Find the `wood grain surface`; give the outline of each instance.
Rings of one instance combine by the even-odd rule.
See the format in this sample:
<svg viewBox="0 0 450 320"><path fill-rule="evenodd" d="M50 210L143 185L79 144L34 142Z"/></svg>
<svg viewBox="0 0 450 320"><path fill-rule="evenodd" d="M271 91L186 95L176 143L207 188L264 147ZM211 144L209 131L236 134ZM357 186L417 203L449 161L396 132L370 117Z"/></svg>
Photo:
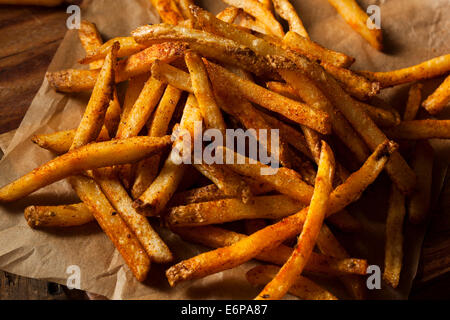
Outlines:
<svg viewBox="0 0 450 320"><path fill-rule="evenodd" d="M66 31L65 22L67 17L64 7L50 8L0 6L0 133L7 132L18 127L32 100L41 84L48 66ZM433 217L424 245L419 270L419 274L415 282L410 298L415 299L450 299L450 174L448 174L445 185L445 190L442 194L438 209ZM84 292L70 290L59 285L42 281L16 276L0 271L0 299L86 299Z"/></svg>

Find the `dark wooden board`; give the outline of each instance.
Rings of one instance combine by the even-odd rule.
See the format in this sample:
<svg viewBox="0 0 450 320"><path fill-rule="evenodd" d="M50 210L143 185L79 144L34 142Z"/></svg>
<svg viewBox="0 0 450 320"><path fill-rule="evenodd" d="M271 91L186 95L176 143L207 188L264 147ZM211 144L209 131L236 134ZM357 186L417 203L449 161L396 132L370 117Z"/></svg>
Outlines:
<svg viewBox="0 0 450 320"><path fill-rule="evenodd" d="M18 127L30 104L41 84L48 66L66 31L65 23L67 16L63 7L57 8L47 8L0 6L0 133L7 132ZM418 275L411 294L411 299L450 299L450 200L450 175L447 175L444 191L439 202L439 208L433 218L425 241ZM85 299L86 295L79 291L74 291L55 284L13 275L0 271L0 299Z"/></svg>

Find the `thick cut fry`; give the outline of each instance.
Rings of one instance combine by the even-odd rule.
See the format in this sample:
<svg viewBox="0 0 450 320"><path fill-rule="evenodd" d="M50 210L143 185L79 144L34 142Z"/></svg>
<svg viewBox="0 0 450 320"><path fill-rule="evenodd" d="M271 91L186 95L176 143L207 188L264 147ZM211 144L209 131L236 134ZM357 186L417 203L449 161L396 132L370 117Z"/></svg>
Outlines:
<svg viewBox="0 0 450 320"><path fill-rule="evenodd" d="M206 127L218 129L224 133L226 128L224 120L219 107L217 106L207 72L202 60L198 54L189 51L185 55L185 61L190 73L193 90L203 117Z"/></svg>
<svg viewBox="0 0 450 320"><path fill-rule="evenodd" d="M383 49L383 37L381 28L377 27L373 22L368 16L365 11L360 8L355 0L327 0L337 11L352 28L362 36L365 40L369 42L371 46L380 51L384 50Z"/></svg>
<svg viewBox="0 0 450 320"><path fill-rule="evenodd" d="M380 83L381 88L385 88L416 81L424 80L446 74L450 71L450 54L437 57L413 66L397 70L384 72L376 72L362 71L358 73L373 81L376 81Z"/></svg>
<svg viewBox="0 0 450 320"><path fill-rule="evenodd" d="M31 140L36 144L42 148L60 154L66 153L70 148L73 142L73 138L75 135L76 130L75 129L71 130L60 131L55 133L49 134L42 134L34 135Z"/></svg>
<svg viewBox="0 0 450 320"><path fill-rule="evenodd" d="M354 63L355 59L342 53L330 50L307 38L302 36L295 32L289 31L283 39L283 43L292 49L297 51L306 56L312 60L324 62L335 66L344 68L348 67Z"/></svg>
<svg viewBox="0 0 450 320"><path fill-rule="evenodd" d="M121 119L126 119L143 89L145 84L148 80L151 74L145 73L144 74L132 78L128 81L128 85L125 94L123 105L123 109ZM119 127L124 126L124 123L119 123ZM123 128L117 130L122 132Z"/></svg>
<svg viewBox="0 0 450 320"><path fill-rule="evenodd" d="M232 245L248 237L245 235L213 226L204 226L206 227L180 228L173 228L173 231L179 235L185 240L214 248L219 248ZM319 254L313 252L305 267L305 271L327 275L335 275L354 274L365 275L367 268L367 261L359 259L335 259L325 255ZM294 249L282 244L274 249L259 254L255 258L261 261L275 264L280 266L284 264L292 253Z"/></svg>
<svg viewBox="0 0 450 320"><path fill-rule="evenodd" d="M101 61L107 54L110 50L114 42L119 42L120 48L117 54L117 57L120 58L133 55L146 48L144 45L136 43L133 37L118 37L110 40L103 44L101 43L94 48L90 49L89 51L85 49L87 52L87 56L79 61L80 64L91 64L99 60ZM90 69L95 69L94 67Z"/></svg>
<svg viewBox="0 0 450 320"><path fill-rule="evenodd" d="M330 133L330 127L329 116L324 112L314 109L309 106L287 98L257 85L252 82L241 78L221 67L211 62L207 61L206 66L214 87L221 87L225 90L228 90L237 96L242 96L251 101L259 105L275 112L279 113L292 120L324 134Z"/></svg>
<svg viewBox="0 0 450 320"><path fill-rule="evenodd" d="M226 199L215 201L196 203L184 206L176 207L172 208L169 213L167 219L168 225L179 227L191 226L189 227L216 224L220 224L233 221L248 219L256 219L260 218L267 219L279 219L295 213L302 209L305 206L301 203L283 195L277 195L273 196L261 196L252 198L249 202L245 204L238 199Z"/></svg>
<svg viewBox="0 0 450 320"><path fill-rule="evenodd" d="M234 21L237 17L239 15L240 9L232 6L226 8L225 9L217 14L216 17L221 20L227 23L233 23Z"/></svg>
<svg viewBox="0 0 450 320"><path fill-rule="evenodd" d="M278 21L274 17L270 10L256 0L222 0L227 4L235 7L240 8L260 21L265 24L268 29L275 35L279 37L283 37L284 33L283 29Z"/></svg>
<svg viewBox="0 0 450 320"><path fill-rule="evenodd" d="M434 151L427 140L420 140L416 144L412 161L412 166L417 176L417 186L416 191L412 194L408 200L408 206L409 220L411 223L418 224L426 222L427 215L430 209L430 204L431 194L434 153Z"/></svg>
<svg viewBox="0 0 450 320"><path fill-rule="evenodd" d="M92 213L102 229L111 240L135 276L138 281L144 281L150 269L150 259L134 234L113 208L98 186L94 181L83 176L77 176L70 179L72 186L80 198L86 206Z"/></svg>
<svg viewBox="0 0 450 320"><path fill-rule="evenodd" d="M192 81L189 73L183 71L179 69L161 61L158 60L154 62L151 71L153 77L159 80L167 83L181 90L186 92L193 93Z"/></svg>
<svg viewBox="0 0 450 320"><path fill-rule="evenodd" d="M442 111L443 109L447 107L450 101L450 76L448 76L442 84L438 87L436 91L425 100L422 105L430 114L435 115Z"/></svg>
<svg viewBox="0 0 450 320"><path fill-rule="evenodd" d="M386 225L385 261L383 276L383 279L394 288L398 287L402 267L403 253L403 226L406 209L405 208L405 197L393 184L391 191L389 203L388 215Z"/></svg>
<svg viewBox="0 0 450 320"><path fill-rule="evenodd" d="M103 43L101 36L95 24L90 22L84 19L81 23L78 33L81 43L87 54L87 55L91 55L101 47ZM107 51L104 52L104 56L100 58L90 61L90 70L100 69L104 63L104 59L109 51L111 50L111 46L113 45L114 41L110 43L110 46Z"/></svg>
<svg viewBox="0 0 450 320"><path fill-rule="evenodd" d="M440 139L450 139L450 120L439 120L427 119L425 120L419 120L405 121L401 122L398 126L391 128L386 129L386 134L394 139L416 140L421 139L431 139L435 138Z"/></svg>
<svg viewBox="0 0 450 320"><path fill-rule="evenodd" d="M410 121L415 119L419 109L421 103L422 95L422 90L423 86L421 83L417 83L410 87L410 88L407 102L403 118L404 121Z"/></svg>
<svg viewBox="0 0 450 320"><path fill-rule="evenodd" d="M148 72L151 70L152 63L158 59L169 63L183 56L186 49L186 44L181 43L167 42L168 43L157 44L129 57L129 58L118 62L115 74L115 82L118 83ZM60 92L78 92L91 90L94 86L97 78L99 74L99 70L83 70L70 69L54 72L47 72L46 76L50 85Z"/></svg>
<svg viewBox="0 0 450 320"><path fill-rule="evenodd" d="M94 176L95 180L99 185L108 199L118 212L123 219L134 233L152 261L158 263L167 263L173 260L172 254L167 246L156 232L151 226L147 218L137 212L132 206L132 200L122 185L117 178L112 168L106 168L104 169L99 169L94 171Z"/></svg>
<svg viewBox="0 0 450 320"><path fill-rule="evenodd" d="M141 211L140 213L147 215L158 215L165 207L176 190L183 176L185 169L185 164L176 164L174 161L175 155L181 152L187 152L183 143L182 136L176 141L175 140L171 153L165 162L161 172L148 189L133 203L133 207ZM197 122L201 122L202 120L201 114L196 100L194 96L190 94L183 112L183 116L180 124L180 128L188 132L191 137L191 149L195 140L199 138L194 135L194 127Z"/></svg>
<svg viewBox="0 0 450 320"><path fill-rule="evenodd" d="M292 284L288 292L293 295L301 299L308 300L338 300L333 294L326 290L321 287L314 282L305 277L299 275L294 279ZM277 267L269 265L255 267L247 272L246 275L247 280L254 286L261 285L265 285L268 283L276 276L280 269Z"/></svg>
<svg viewBox="0 0 450 320"><path fill-rule="evenodd" d="M302 22L295 9L289 1L290 0L273 0L275 10L282 18L288 22L290 31L295 32L300 35L308 39L310 38Z"/></svg>
<svg viewBox="0 0 450 320"><path fill-rule="evenodd" d="M167 133L169 124L176 106L181 96L182 92L178 89L169 85L166 89L157 109L155 110L149 131L149 136L158 137L165 135ZM131 192L134 199L138 198L152 183L158 172L160 161L160 155L155 155L155 156L142 160L139 164L136 171L136 178Z"/></svg>
<svg viewBox="0 0 450 320"><path fill-rule="evenodd" d="M31 228L54 227L70 227L83 225L95 220L91 212L82 202L78 204L55 206L30 206L25 209L24 215L28 224Z"/></svg>
<svg viewBox="0 0 450 320"><path fill-rule="evenodd" d="M285 240L300 233L308 211L308 206L299 212L282 220L275 224L267 227L227 247L204 253L190 259L181 262L173 266L166 271L166 275L171 286L174 286L178 282L185 280L198 278L235 267L253 258L262 252L275 248ZM361 168L350 176L345 182L334 190L330 196L327 217L343 209L350 203L358 199L363 191L375 180L383 169L389 157L396 148L395 144L386 141L380 145Z"/></svg>
<svg viewBox="0 0 450 320"><path fill-rule="evenodd" d="M175 4L175 0L151 0L152 5L153 5L159 14L161 18L162 21L166 23L176 25L180 22L184 20L184 18L182 14L178 8L176 2Z"/></svg>
<svg viewBox="0 0 450 320"><path fill-rule="evenodd" d="M162 138L140 137L136 137L124 140L118 140L96 143L81 147L56 158L36 169L12 183L0 189L0 202L7 202L19 199L47 185L75 174L86 170L127 163L135 162L158 152L171 144L170 135Z"/></svg>
<svg viewBox="0 0 450 320"><path fill-rule="evenodd" d="M294 252L272 280L268 283L258 296L256 300L278 300L282 298L294 284L298 276L300 276L314 248L316 241L324 220L328 205L329 198L332 188L335 166L335 162L333 153L328 145L324 142L322 142L321 152L314 192L303 227Z"/></svg>
<svg viewBox="0 0 450 320"><path fill-rule="evenodd" d="M50 7L57 6L61 5L64 1L65 0L0 0L0 4L15 5L28 5L45 6Z"/></svg>

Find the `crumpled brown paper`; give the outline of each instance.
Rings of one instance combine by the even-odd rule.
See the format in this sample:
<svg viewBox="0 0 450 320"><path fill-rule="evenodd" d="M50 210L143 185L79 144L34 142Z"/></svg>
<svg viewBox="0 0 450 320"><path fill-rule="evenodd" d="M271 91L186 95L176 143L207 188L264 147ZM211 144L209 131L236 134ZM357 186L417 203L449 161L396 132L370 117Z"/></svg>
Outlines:
<svg viewBox="0 0 450 320"><path fill-rule="evenodd" d="M79 266L81 271L81 289L113 299L141 298L160 299L251 299L259 292L245 281L245 273L256 263L250 262L237 268L216 274L203 279L180 284L175 288L170 288L164 275L165 266L153 265L148 280L143 284L136 281L115 248L95 223L77 228L43 230L33 230L28 227L23 217L23 209L30 204L60 204L77 202L76 196L64 180L45 188L16 203L0 206L0 269L23 276L66 284L68 277L67 268L72 265ZM450 26L448 0L399 0L359 1L363 8L371 4L380 5L382 26L385 31L386 53L380 53L371 48L357 33L352 30L325 0L293 1L312 39L325 46L346 53L357 58L354 68L383 71L408 66L449 52ZM2 141L5 155L0 163L0 185L4 185L52 158L51 154L32 144L29 138L36 133L47 133L76 127L88 99L88 94L60 94L50 88L45 80L12 140ZM343 240L354 257L368 258L370 263L383 267L384 241L384 224L386 216L387 188L379 183L367 190L365 202L352 205L352 210L363 222L364 230L356 236L344 236ZM139 25L158 22L158 16L147 0L86 0L82 8L82 18L96 23L105 39L127 34ZM405 257L400 286L396 291L382 283L383 290L370 291L369 298L396 299L407 298L416 273L425 227L412 227L407 224L405 234ZM68 31L49 68L51 71L69 68L82 68L75 62L84 54L74 30ZM434 172L434 195L439 195L450 157L450 145L445 141L432 141L438 155ZM204 248L185 243L167 230L159 230L178 259L184 259L200 253ZM406 98L407 86L388 90L383 94L390 103L402 110ZM225 7L221 1L201 1L200 5L214 13ZM438 80L426 81L426 94L438 85ZM335 288L333 292L340 297L346 297L341 288Z"/></svg>

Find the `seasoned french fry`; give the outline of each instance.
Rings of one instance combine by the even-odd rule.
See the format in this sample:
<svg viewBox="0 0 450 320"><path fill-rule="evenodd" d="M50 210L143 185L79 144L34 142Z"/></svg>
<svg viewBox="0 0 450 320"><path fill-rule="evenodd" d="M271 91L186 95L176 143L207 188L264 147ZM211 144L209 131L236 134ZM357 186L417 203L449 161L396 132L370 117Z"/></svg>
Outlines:
<svg viewBox="0 0 450 320"><path fill-rule="evenodd" d="M113 97L113 98L110 102L105 115L104 124L107 130L110 137L111 137L115 136L119 126L122 112L122 108L121 108L116 88L114 88Z"/></svg>
<svg viewBox="0 0 450 320"><path fill-rule="evenodd" d="M383 39L382 30L373 23L369 18L365 11L360 8L355 0L327 0L337 11L352 28L362 36L365 40L369 42L371 46L380 51L384 50L383 49ZM369 29L369 22L371 27Z"/></svg>
<svg viewBox="0 0 450 320"><path fill-rule="evenodd" d="M128 81L128 85L125 94L123 105L123 109L121 119L126 119L143 89L145 84L148 80L151 74L145 73L143 74L132 78ZM125 125L122 121L119 124L119 128ZM117 130L122 132L123 128Z"/></svg>
<svg viewBox="0 0 450 320"><path fill-rule="evenodd" d="M409 220L411 223L418 224L425 222L430 208L431 191L434 155L434 151L427 140L420 140L416 144L412 161L412 166L417 176L417 187L415 192L410 197L407 202L408 206Z"/></svg>
<svg viewBox="0 0 450 320"><path fill-rule="evenodd" d="M185 19L192 19L192 17L191 13L189 9L189 6L194 4L194 1L192 0L175 0L182 14Z"/></svg>
<svg viewBox="0 0 450 320"><path fill-rule="evenodd" d="M182 14L178 8L176 2L175 4L175 0L151 0L152 5L153 5L158 12L163 22L170 24L176 25L180 22L184 20L184 18Z"/></svg>
<svg viewBox="0 0 450 320"><path fill-rule="evenodd" d="M278 21L274 17L270 10L256 0L222 0L227 4L235 7L240 8L260 21L266 25L273 34L279 37L283 37L284 33L283 29Z"/></svg>
<svg viewBox="0 0 450 320"><path fill-rule="evenodd" d="M447 107L450 101L450 76L448 76L442 84L438 87L439 88L423 102L423 106L430 114L435 115L442 111L446 107Z"/></svg>
<svg viewBox="0 0 450 320"><path fill-rule="evenodd" d="M305 277L298 275L293 282L291 286L288 291L289 293L302 299L309 300L338 300L333 294L326 290L321 287L314 282ZM261 285L265 285L268 283L276 276L280 269L277 267L269 265L255 267L247 272L246 275L247 280L254 286Z"/></svg>
<svg viewBox="0 0 450 320"><path fill-rule="evenodd" d="M73 138L75 135L76 130L75 129L71 130L61 131L55 133L49 134L42 134L34 135L31 140L36 144L42 148L49 150L58 154L62 154L67 152L70 148L73 142Z"/></svg>
<svg viewBox="0 0 450 320"><path fill-rule="evenodd" d="M334 214L327 219L327 223L328 223L336 227L340 230L344 232L356 232L361 231L362 226L360 222L344 209L338 213Z"/></svg>
<svg viewBox="0 0 450 320"><path fill-rule="evenodd" d="M262 22L258 20L244 11L241 11L238 16L239 26L241 29L247 32L256 32L262 35L269 37L273 37L277 39L279 38L273 34L271 30Z"/></svg>
<svg viewBox="0 0 450 320"><path fill-rule="evenodd" d="M383 279L395 289L399 283L403 257L403 224L406 211L405 206L405 196L393 185L391 189L391 195L390 193L388 215L386 225L385 261L383 276Z"/></svg>
<svg viewBox="0 0 450 320"><path fill-rule="evenodd" d="M380 83L381 88L385 88L416 81L424 80L446 74L450 71L450 54L440 56L413 66L397 70L384 72L377 72L361 71L357 72L372 81L376 81Z"/></svg>
<svg viewBox="0 0 450 320"><path fill-rule="evenodd" d="M225 199L214 201L190 204L185 206L175 207L170 210L167 219L167 223L172 226L179 227L189 226L190 227L224 223L239 220L264 218L262 219L280 219L297 212L305 206L301 203L283 195L276 195L274 196L260 196L252 198L249 202L245 204L238 199Z"/></svg>
<svg viewBox="0 0 450 320"><path fill-rule="evenodd" d="M26 221L31 228L54 227L70 227L83 225L95 220L91 212L82 202L77 204L57 206L30 206L25 209L24 214Z"/></svg>
<svg viewBox="0 0 450 320"><path fill-rule="evenodd" d="M185 240L200 244L214 248L219 248L232 245L248 237L245 235L213 226L206 226L204 227L195 227L173 228L172 230L179 235ZM359 259L336 259L320 254L313 252L305 267L305 271L316 273L330 275L334 275L355 274L364 275L367 269L367 261ZM292 253L294 249L282 244L274 249L258 254L255 258L261 261L275 264L280 266L284 264Z"/></svg>
<svg viewBox="0 0 450 320"><path fill-rule="evenodd" d="M330 147L323 140L322 144L317 176L313 195L304 224L295 249L293 253L276 275L265 287L256 298L258 300L274 300L281 299L296 282L297 278L302 272L314 248L315 244L326 214L330 193L331 193L335 168L335 162L333 153Z"/></svg>
<svg viewBox="0 0 450 320"><path fill-rule="evenodd" d="M233 23L234 21L237 17L239 15L240 9L232 6L226 8L225 9L217 14L216 17L221 20L228 23Z"/></svg>
<svg viewBox="0 0 450 320"><path fill-rule="evenodd" d="M253 258L262 252L275 248L285 240L299 233L305 220L308 209L308 206L301 211L259 231L229 246L204 253L190 259L181 262L173 266L166 271L166 275L171 286L173 286L180 281L198 278L221 271L235 267ZM364 189L374 181L383 169L389 157L396 148L395 144L385 141L376 150L359 170L351 175L346 181L332 192L329 201L327 217L343 209L350 203L358 199Z"/></svg>
<svg viewBox="0 0 450 320"><path fill-rule="evenodd" d="M409 94L404 114L403 119L405 121L410 121L415 119L421 103L422 95L422 90L423 86L421 83L417 83L410 87Z"/></svg>
<svg viewBox="0 0 450 320"><path fill-rule="evenodd" d="M171 144L170 135L162 138L140 137L129 138L121 141L117 140L90 144L73 150L43 165L15 181L0 189L0 202L7 202L19 199L47 185L75 174L86 170L134 162L156 153Z"/></svg>
<svg viewBox="0 0 450 320"><path fill-rule="evenodd" d="M183 71L179 69L161 61L157 60L153 64L151 72L152 72L152 77L161 81L163 81L179 89L186 92L193 93L192 82L189 73Z"/></svg>
<svg viewBox="0 0 450 320"><path fill-rule="evenodd" d="M430 139L434 138L443 139L450 139L450 120L439 120L427 119L425 120L417 120L405 121L401 122L398 126L391 128L385 130L387 135L395 139L415 140L422 139Z"/></svg>
<svg viewBox="0 0 450 320"><path fill-rule="evenodd" d="M187 45L182 43L166 42L168 43L157 44L127 58L118 62L116 71L115 82L118 83L148 72L150 71L153 62L158 59L167 62L171 62L183 56ZM91 90L94 86L97 78L99 74L99 70L83 70L70 69L54 72L47 72L46 76L50 85L60 92L78 92Z"/></svg>
<svg viewBox="0 0 450 320"><path fill-rule="evenodd" d="M87 54L90 55L94 53L97 49L103 45L103 41L99 32L95 24L90 22L86 20L82 20L80 26L78 33L81 43ZM97 59L93 59L90 63L90 70L100 69L104 63L104 59L110 50L112 45L113 45L114 41L110 43L110 47L105 52L103 57Z"/></svg>
<svg viewBox="0 0 450 320"><path fill-rule="evenodd" d="M296 32L298 34L308 39L310 38L302 22L295 9L289 1L290 0L273 0L275 10L282 18L288 22L290 31Z"/></svg>

